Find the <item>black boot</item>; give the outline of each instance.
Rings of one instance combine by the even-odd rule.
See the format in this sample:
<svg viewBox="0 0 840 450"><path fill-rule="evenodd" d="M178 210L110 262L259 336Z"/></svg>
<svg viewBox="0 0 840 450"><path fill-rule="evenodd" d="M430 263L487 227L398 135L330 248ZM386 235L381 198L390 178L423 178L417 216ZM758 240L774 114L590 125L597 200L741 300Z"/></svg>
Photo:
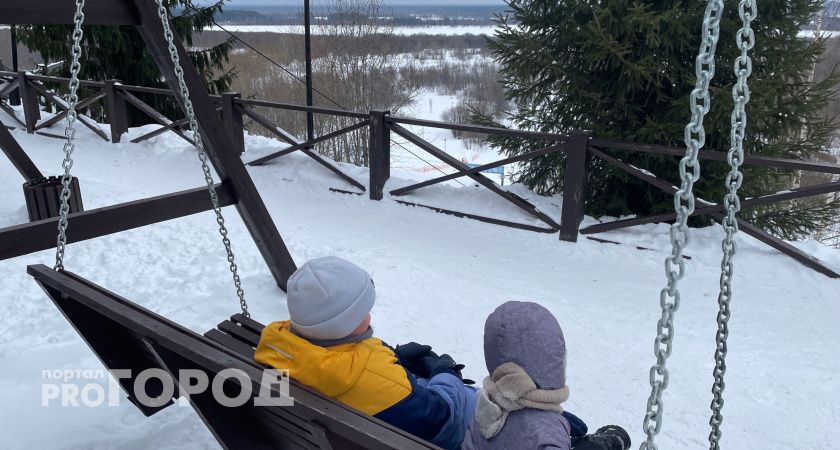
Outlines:
<svg viewBox="0 0 840 450"><path fill-rule="evenodd" d="M628 450L631 445L631 441L627 432L619 426L613 425L609 425L600 428L595 432L578 439L572 441L572 450Z"/></svg>

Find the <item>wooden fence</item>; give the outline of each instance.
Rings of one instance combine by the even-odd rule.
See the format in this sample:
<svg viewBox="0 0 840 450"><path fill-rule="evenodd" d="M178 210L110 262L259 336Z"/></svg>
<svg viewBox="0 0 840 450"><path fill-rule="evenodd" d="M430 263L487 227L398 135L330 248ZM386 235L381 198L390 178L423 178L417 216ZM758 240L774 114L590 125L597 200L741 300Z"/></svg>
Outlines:
<svg viewBox="0 0 840 450"><path fill-rule="evenodd" d="M240 156L245 150L244 130L246 117L291 146L251 161L248 165L261 165L296 151L301 151L358 191L331 189L337 192L361 194L367 192L371 200L383 200L391 164L391 145L394 136L403 139L452 168L454 172L429 180L391 190L389 195L400 204L429 208L439 212L525 230L558 234L561 240L575 242L581 234L600 242L612 242L591 235L649 223L673 221L676 215L671 213L611 221L580 228L585 203L588 161L596 158L670 195L677 191L671 182L622 160L615 151L650 153L678 157L685 154L685 148L626 142L599 138L586 131L575 131L566 135L453 123L396 116L385 110L360 112L241 98L240 94L230 93L210 97L233 144L232 152ZM82 82L90 96L78 102L79 122L105 141L119 142L128 129L128 108L136 108L161 127L135 138L130 142L140 142L170 131L192 144L191 138L183 130L187 119L171 120L137 97L137 93L172 96L170 89L123 85L117 80ZM45 131L67 115L67 104L48 86L68 83L70 79L29 73L0 71L0 108L28 132L63 138ZM487 170L552 154L565 151L566 161L563 200L559 223L528 201L504 189L481 173ZM541 222L540 226L425 205L408 200L412 191L461 177L467 177ZM443 130L454 130L494 136L515 137L544 143L543 148L471 168L405 127L406 125ZM368 128L370 175L368 187L344 173L336 164L314 151L315 145L362 128ZM302 142L257 111L256 107L356 118L356 123ZM786 242L739 218L739 229L818 272L839 279L838 272ZM840 192L840 180L743 199L740 204L745 208ZM840 164L746 155L744 165L840 175ZM0 127L0 146L24 178L29 181L42 175L13 140L4 127ZM719 221L726 212L723 205L698 198L694 216L709 216ZM107 132L83 113L100 101L109 119ZM726 163L726 153L701 150L698 159ZM41 119L41 99L48 101L61 111L48 119ZM23 119L4 100L15 93L19 94L23 112ZM20 254L0 254L0 260Z"/></svg>

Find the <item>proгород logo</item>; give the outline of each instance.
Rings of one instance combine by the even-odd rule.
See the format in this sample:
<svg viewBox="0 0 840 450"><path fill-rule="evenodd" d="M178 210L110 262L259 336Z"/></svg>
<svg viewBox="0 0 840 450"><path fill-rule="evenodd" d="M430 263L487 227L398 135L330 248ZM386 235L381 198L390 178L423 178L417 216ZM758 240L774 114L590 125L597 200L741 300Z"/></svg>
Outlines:
<svg viewBox="0 0 840 450"><path fill-rule="evenodd" d="M204 370L188 369L179 370L176 379L163 369L150 368L134 374L129 369L105 370L77 370L59 369L42 371L42 406L83 407L118 406L123 396L121 392L124 386L135 402L147 407L156 408L167 405L178 392L178 405L189 405L189 396L210 393L219 404L229 407L239 407L252 400L255 406L293 406L294 400L289 394L289 372L285 369L263 369L260 384L255 386L250 376L241 369L229 368L222 370L211 378ZM232 383L242 388L225 390L225 386Z"/></svg>

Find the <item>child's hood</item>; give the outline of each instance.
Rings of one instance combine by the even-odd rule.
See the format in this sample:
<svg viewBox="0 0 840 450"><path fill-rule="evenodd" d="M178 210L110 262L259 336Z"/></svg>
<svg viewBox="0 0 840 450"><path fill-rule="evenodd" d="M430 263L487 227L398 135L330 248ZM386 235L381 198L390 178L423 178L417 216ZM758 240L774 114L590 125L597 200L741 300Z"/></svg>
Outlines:
<svg viewBox="0 0 840 450"><path fill-rule="evenodd" d="M543 389L559 389L565 385L565 371L566 349L563 333L559 324L550 311L536 303L511 301L501 305L489 316L485 324L484 349L486 365L490 375L500 365L507 362L513 362L524 368L538 386Z"/></svg>
<svg viewBox="0 0 840 450"><path fill-rule="evenodd" d="M352 388L364 371L372 351L388 350L375 337L358 343L343 344L325 348L315 345L291 332L289 321L272 322L263 329L260 341L255 354L255 359L258 363L281 369L288 369L291 377L331 397L338 397Z"/></svg>

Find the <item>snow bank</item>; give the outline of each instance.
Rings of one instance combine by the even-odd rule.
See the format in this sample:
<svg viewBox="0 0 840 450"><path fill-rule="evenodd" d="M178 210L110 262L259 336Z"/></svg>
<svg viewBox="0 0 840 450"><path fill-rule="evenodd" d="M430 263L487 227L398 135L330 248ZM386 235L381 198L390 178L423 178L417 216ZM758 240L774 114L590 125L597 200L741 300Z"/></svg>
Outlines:
<svg viewBox="0 0 840 450"><path fill-rule="evenodd" d="M659 316L658 292L664 284L663 260L668 244L665 225L649 225L599 236L625 245L600 244L583 238L576 244L562 242L554 235L518 231L402 206L387 198L381 202L330 192L329 187L347 188L342 181L303 155L294 154L250 171L296 261L333 254L353 260L373 273L379 295L373 312L376 334L394 345L417 339L466 363L465 376L483 378L482 331L484 318L499 304L510 299L530 299L544 304L559 318L568 340L570 398L567 407L594 427L614 422L628 428L636 444L640 441L656 321ZM835 354L840 344L840 282L818 274L750 238L740 235L730 340L723 444L734 449L825 449L833 446L840 407L840 360ZM0 434L3 448L217 448L217 444L189 407L171 407L148 419L126 402L115 408L41 406L42 370L102 368L99 362L25 272L26 264L52 263L52 250L0 262L4 312L0 317ZM66 267L200 333L238 310L212 214L204 213L68 246ZM671 385L665 396L666 424L659 442L663 449L701 448L707 437L721 229L714 227L692 231L682 305L677 315L675 351L670 361ZM193 150L171 132L141 144L104 144L86 129L81 129L74 173L79 177L87 209L202 185L202 176ZM287 318L284 294L276 287L233 207L224 209L253 316L263 322ZM498 198L467 183L419 191L409 198L457 208L466 206L492 216L534 222ZM0 165L0 227L27 221L18 174L4 161ZM60 166L61 141L13 130L13 134L45 173L57 173ZM269 138L247 137L247 159L275 150L282 144ZM809 242L796 244L840 270L840 252ZM559 214L560 198L539 198L516 186L515 190L554 216ZM389 188L412 182L409 170L397 173ZM365 169L344 167L354 178L366 183ZM131 129L131 137L149 129Z"/></svg>

